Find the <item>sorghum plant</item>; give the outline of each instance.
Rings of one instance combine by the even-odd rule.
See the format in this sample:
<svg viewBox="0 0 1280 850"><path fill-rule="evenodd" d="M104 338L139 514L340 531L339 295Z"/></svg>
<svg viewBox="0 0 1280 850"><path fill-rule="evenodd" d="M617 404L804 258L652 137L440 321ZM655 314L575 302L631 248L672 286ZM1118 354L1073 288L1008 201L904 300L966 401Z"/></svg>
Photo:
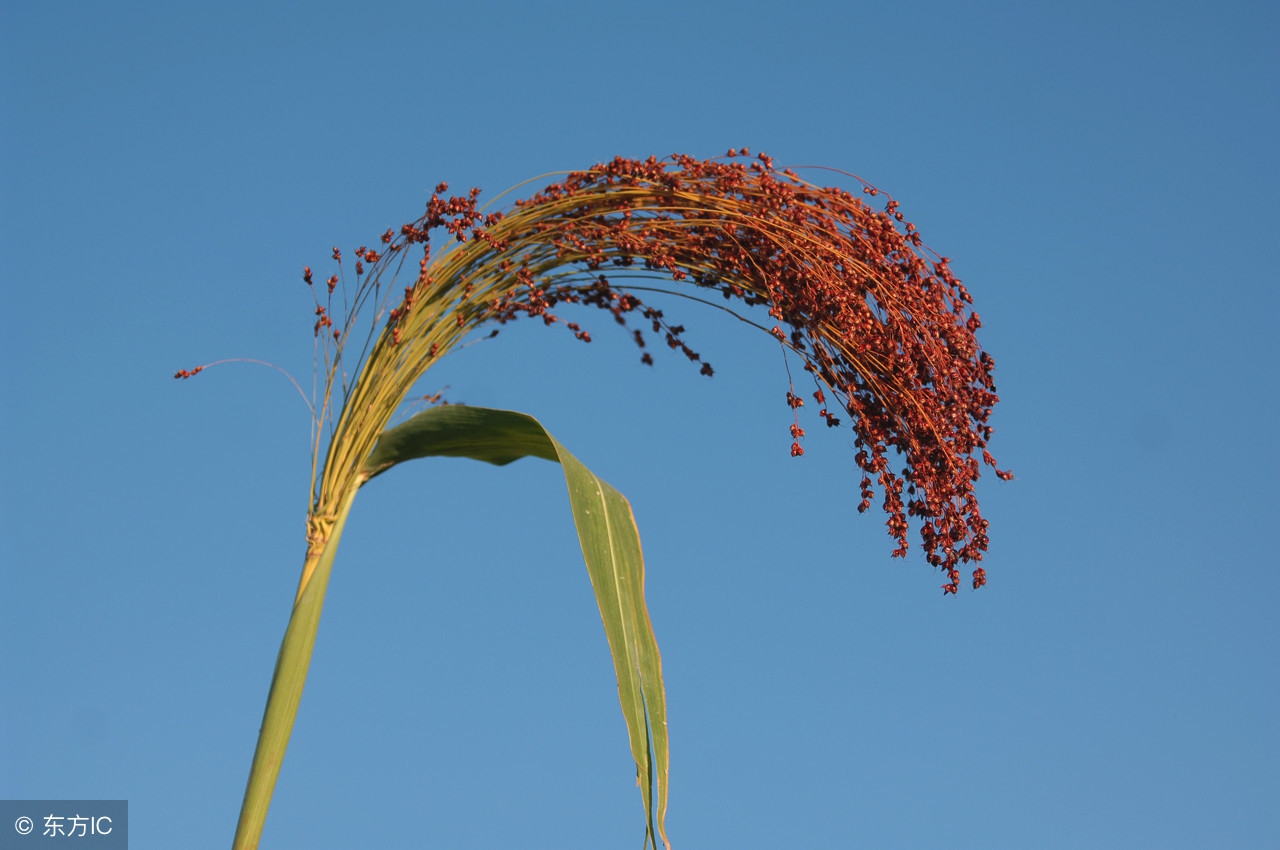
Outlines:
<svg viewBox="0 0 1280 850"><path fill-rule="evenodd" d="M334 553L356 491L370 479L402 460L434 454L462 455L501 464L531 454L563 463L583 548L610 644L646 809L646 845L666 842L667 740L660 662L643 598L643 565L627 502L574 459L529 416L476 408L436 407L389 428L427 368L465 339L525 316L563 327L587 343L590 332L556 314L566 304L601 308L626 330L651 365L650 340L680 352L710 377L713 368L683 339L684 328L641 299L651 291L672 292L725 308L772 335L809 372L814 388L802 392L789 382L785 400L794 412L789 452L803 455L800 410L811 397L825 426L853 428L860 479L860 513L880 494L895 557L906 555L912 517L927 561L943 572L943 593L956 594L965 563L975 590L987 581L981 562L989 537L973 490L983 463L992 466L989 417L996 400L992 359L975 341L980 320L946 257L933 255L892 198L874 208L867 200L882 193L858 180L862 193L816 186L744 148L707 161L681 155L641 161L621 158L567 176L501 211L480 209L477 189L455 197L440 183L419 219L382 234L379 244L354 250L354 269L334 247L335 274L317 282L309 267L303 278L315 294L314 329L321 389L313 404L316 426L306 555L292 618L279 656L234 846L256 847L302 690Z"/></svg>

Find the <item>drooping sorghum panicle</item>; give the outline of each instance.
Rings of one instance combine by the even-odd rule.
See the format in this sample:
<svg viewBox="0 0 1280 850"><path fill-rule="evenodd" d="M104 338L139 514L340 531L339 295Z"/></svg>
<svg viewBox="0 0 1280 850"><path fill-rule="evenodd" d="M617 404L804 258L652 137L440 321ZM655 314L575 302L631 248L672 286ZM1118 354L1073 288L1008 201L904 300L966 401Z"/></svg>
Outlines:
<svg viewBox="0 0 1280 850"><path fill-rule="evenodd" d="M800 357L815 380L818 415L831 428L850 417L861 475L859 512L867 510L878 484L897 556L907 553L909 517L917 518L926 559L947 573L946 592L957 592L960 562L971 562L974 588L987 581L979 563L989 542L974 490L982 462L996 464L987 450L995 391L992 360L975 341L980 322L967 290L951 272L947 258L932 255L892 198L879 210L844 189L818 187L744 149L708 161L680 155L644 161L620 158L568 175L501 213L478 208L478 191L446 197L447 185L439 184L420 219L383 234L381 250L356 250L356 288L343 328L334 328L330 306L339 277L329 277L324 304L317 295L315 333L324 343L331 391L356 311L368 301L384 303L396 286L381 279L401 268L412 251L421 251L415 282L406 288L355 369L359 374L344 397L312 512L321 517L358 478L359 465L415 382L433 362L475 329L529 315L554 325L559 304L590 305L609 311L643 350L649 331L712 375L712 369L682 338L683 328L640 300L635 277L658 278L671 291L718 293L731 302L766 307L773 336ZM799 421L792 425L792 455L803 454ZM794 410L805 404L792 386L786 400ZM589 332L567 321L575 336L589 343ZM433 254L432 233L448 234ZM879 196L878 190L862 183L863 195Z"/></svg>

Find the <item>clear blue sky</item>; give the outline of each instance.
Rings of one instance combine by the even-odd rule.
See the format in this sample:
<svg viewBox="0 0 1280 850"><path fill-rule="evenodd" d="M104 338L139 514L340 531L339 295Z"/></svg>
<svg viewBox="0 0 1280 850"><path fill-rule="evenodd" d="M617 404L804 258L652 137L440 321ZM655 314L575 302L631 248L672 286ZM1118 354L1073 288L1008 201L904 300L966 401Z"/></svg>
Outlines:
<svg viewBox="0 0 1280 850"><path fill-rule="evenodd" d="M691 342L718 370L709 381L677 355L643 368L628 339L591 314L592 347L531 323L447 358L426 380L456 401L528 411L633 502L646 548L649 604L664 654L672 745L670 835L678 848L1256 848L1280 846L1280 633L1275 510L1277 393L1280 16L1273 3L264 3L8 3L0 36L0 268L7 325L0 344L0 798L128 798L134 849L229 846L270 676L302 561L309 453L307 409L277 372L234 364L176 383L173 371L228 356L268 359L310 383L312 306L299 272L415 216L438 180L495 193L532 176L624 155L713 154L744 144L788 163L839 166L888 189L974 293L1001 394L993 450L1018 479L979 486L992 537L988 588L946 599L917 547L898 561L879 516L859 514L850 432L812 428L803 459L790 458L783 362L767 337L695 305L679 314ZM344 537L304 698L263 847L640 847L643 820L610 663L556 466L532 459L502 469L443 459L397 469L362 492Z"/></svg>

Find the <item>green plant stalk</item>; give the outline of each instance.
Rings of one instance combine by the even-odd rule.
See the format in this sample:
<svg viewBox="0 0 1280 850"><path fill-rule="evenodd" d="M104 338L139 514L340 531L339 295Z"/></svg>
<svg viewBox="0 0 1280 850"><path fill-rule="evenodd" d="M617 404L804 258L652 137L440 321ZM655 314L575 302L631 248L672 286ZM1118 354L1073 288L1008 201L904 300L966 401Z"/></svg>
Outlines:
<svg viewBox="0 0 1280 850"><path fill-rule="evenodd" d="M353 489L338 511L326 540L312 542L304 568L297 597L285 634L276 664L233 845L234 850L254 850L258 847L275 786L298 710L308 671L332 566L343 528L358 489Z"/></svg>

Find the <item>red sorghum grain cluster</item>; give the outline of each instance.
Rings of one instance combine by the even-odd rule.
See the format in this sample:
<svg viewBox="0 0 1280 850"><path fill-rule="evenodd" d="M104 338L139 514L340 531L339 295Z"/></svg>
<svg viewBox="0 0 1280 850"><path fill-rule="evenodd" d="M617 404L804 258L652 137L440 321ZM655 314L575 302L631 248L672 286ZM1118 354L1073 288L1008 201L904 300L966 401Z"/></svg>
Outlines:
<svg viewBox="0 0 1280 850"><path fill-rule="evenodd" d="M801 358L814 380L818 418L836 428L847 414L855 436L855 461L861 473L859 513L870 507L878 485L897 557L907 554L909 518L915 518L927 560L946 572L945 592L958 591L961 562L973 563L972 587L987 582L979 563L989 542L974 490L981 464L996 465L987 448L995 390L992 359L975 341L980 317L970 308L971 295L950 270L948 258L933 255L891 197L877 210L862 198L883 194L860 181L861 193L810 184L790 169L775 170L770 157L743 149L707 161L681 155L639 160L620 158L568 175L501 213L481 211L477 191L446 197L447 184L437 185L422 218L381 235L382 250L355 250L357 287L341 329L334 327L330 306L342 277L329 277L325 303L317 296L315 334L324 343L331 384L359 306L373 300L387 321L360 364L362 382L371 374L389 388L384 395L397 405L434 360L479 326L529 316L551 325L561 321L553 310L567 303L607 310L643 350L650 332L711 375L712 367L683 340L683 328L637 297L636 276L666 280L669 291L718 293L727 301L768 310L762 327ZM382 272L396 273L414 248L422 250L415 282L389 312L381 307L395 287L382 284ZM344 404L338 429L353 416L372 419L361 427L379 434L390 417L386 404ZM797 417L791 427L791 455L803 455L799 410L806 402L791 386L785 398ZM441 229L448 235L433 257L431 237ZM566 327L586 343L592 336L572 321Z"/></svg>
<svg viewBox="0 0 1280 850"><path fill-rule="evenodd" d="M947 572L946 592L957 592L960 562L980 562L989 540L974 491L982 462L996 465L986 446L992 432L988 421L997 397L992 375L994 363L974 338L981 323L967 290L951 272L947 257L929 257L918 231L891 198L879 211L846 190L811 186L788 169L777 173L766 155L744 164L745 151L729 151L730 161L701 161L685 156L644 162L619 158L555 184L516 207L530 211L555 202L568 208L540 219L536 227L555 248L557 259L600 273L590 289L571 284L525 287L496 302L500 322L520 309L537 314L563 300L606 306L618 319L641 305L608 281L606 269L637 266L751 304L763 304L778 323L771 332L800 355L820 383L813 396L828 427L841 422L825 405L828 391L848 413L856 436L856 463L862 472L860 512L868 508L878 483L898 557L907 553L908 517L917 517L927 560ZM679 327L667 329L667 343L698 359L678 337ZM792 455L802 455L799 423L792 425ZM975 589L986 582L985 571L976 566L971 577ZM804 401L788 391L787 402L797 409ZM903 461L899 471L890 466L895 453ZM863 186L864 195L877 196L876 188Z"/></svg>

